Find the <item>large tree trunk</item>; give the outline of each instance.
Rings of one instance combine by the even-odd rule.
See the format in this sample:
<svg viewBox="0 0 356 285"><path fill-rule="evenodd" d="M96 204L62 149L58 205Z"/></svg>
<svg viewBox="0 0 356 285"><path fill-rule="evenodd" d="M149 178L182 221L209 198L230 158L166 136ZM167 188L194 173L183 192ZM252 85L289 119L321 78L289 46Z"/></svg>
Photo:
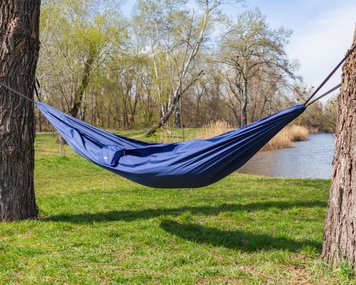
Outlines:
<svg viewBox="0 0 356 285"><path fill-rule="evenodd" d="M0 221L9 221L36 217L37 211L35 200L33 175L34 171L34 107L32 103L1 87L0 92ZM35 73L39 50L39 28L40 0L1 0L0 7L0 80L4 83L17 90L32 99L35 81Z"/></svg>
<svg viewBox="0 0 356 285"><path fill-rule="evenodd" d="M328 210L324 234L324 241L322 255L323 259L336 266L343 260L347 260L352 266L356 266L356 51L347 60L343 68L343 75L342 80L341 93L338 99L338 117L336 147L334 155L333 168L333 179L330 194ZM353 44L356 45L356 30Z"/></svg>

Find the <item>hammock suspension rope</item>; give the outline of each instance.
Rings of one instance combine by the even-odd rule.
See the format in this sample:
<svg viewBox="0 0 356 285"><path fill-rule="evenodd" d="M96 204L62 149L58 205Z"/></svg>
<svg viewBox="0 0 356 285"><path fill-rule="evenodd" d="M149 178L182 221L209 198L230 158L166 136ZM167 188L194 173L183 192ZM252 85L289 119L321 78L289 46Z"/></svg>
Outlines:
<svg viewBox="0 0 356 285"><path fill-rule="evenodd" d="M307 106L313 103L319 99L327 95L341 86L341 84L336 86L320 96L315 100L308 104L309 102L319 91L329 80L334 74L338 69L344 62L353 52L356 48L356 45L354 45L346 54L342 59L330 73L324 80L315 90L312 94L306 101L304 104Z"/></svg>

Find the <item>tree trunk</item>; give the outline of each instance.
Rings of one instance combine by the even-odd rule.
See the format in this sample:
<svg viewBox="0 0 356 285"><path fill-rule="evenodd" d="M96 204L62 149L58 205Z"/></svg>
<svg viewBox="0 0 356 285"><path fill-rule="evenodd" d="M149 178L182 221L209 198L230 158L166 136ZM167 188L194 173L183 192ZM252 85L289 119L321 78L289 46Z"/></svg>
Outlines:
<svg viewBox="0 0 356 285"><path fill-rule="evenodd" d="M35 130L36 132L36 127L41 134L42 130L42 114L39 110L37 113L38 115L38 117L37 122L35 117ZM42 101L41 91L40 89L41 87L39 82L37 78L34 80L36 81L35 86L35 94L37 95L37 99L40 101Z"/></svg>
<svg viewBox="0 0 356 285"><path fill-rule="evenodd" d="M343 73L341 91L338 100L338 119L336 135L337 135L333 166L333 179L330 194L327 217L324 232L322 258L336 267L343 260L348 261L350 265L356 267L356 50L347 60L343 68ZM356 30L353 44L356 45Z"/></svg>
<svg viewBox="0 0 356 285"><path fill-rule="evenodd" d="M179 102L176 106L174 117L174 125L176 128L180 128L182 124L181 119L181 111L180 104Z"/></svg>
<svg viewBox="0 0 356 285"><path fill-rule="evenodd" d="M89 54L84 64L84 70L82 76L81 82L79 87L76 91L74 95L73 101L70 111L69 109L69 114L73 117L77 118L79 111L79 109L83 101L84 93L89 83L92 70L92 66L95 60L96 56L96 51L92 48L90 48Z"/></svg>
<svg viewBox="0 0 356 285"><path fill-rule="evenodd" d="M37 217L37 208L35 203L34 184L33 178L34 170L34 107L32 102L28 101L1 87L0 92L0 221L9 221ZM35 73L39 51L39 28L40 0L1 0L0 6L0 81L19 91L32 100L35 82Z"/></svg>
<svg viewBox="0 0 356 285"><path fill-rule="evenodd" d="M244 80L243 94L242 98L241 109L241 123L240 127L246 126L248 122L247 115L248 97L247 91L248 93L248 84L247 80Z"/></svg>
<svg viewBox="0 0 356 285"><path fill-rule="evenodd" d="M145 134L146 136L153 135L156 131L156 130L160 128L167 123L170 117L176 108L178 103L181 99L181 97L185 92L192 85L193 85L200 75L204 72L202 71L187 85L190 86L185 88L182 92L183 82L185 79L191 64L196 56L204 39L206 27L207 27L209 17L211 12L221 4L218 2L212 6L214 7L208 8L209 1L206 1L206 5L205 12L201 28L199 34L198 38L191 51L182 69L179 73L179 77L180 79L178 85L177 85L172 97L172 102L173 103L169 104L167 112L161 117L157 125L149 129Z"/></svg>
<svg viewBox="0 0 356 285"><path fill-rule="evenodd" d="M172 102L168 110L165 114L159 121L157 125L148 130L145 134L147 136L151 135L155 133L157 129L161 128L163 125L167 123L172 113L173 113L177 106L182 95L194 84L203 73L203 71L201 71L184 89L180 88L176 89Z"/></svg>

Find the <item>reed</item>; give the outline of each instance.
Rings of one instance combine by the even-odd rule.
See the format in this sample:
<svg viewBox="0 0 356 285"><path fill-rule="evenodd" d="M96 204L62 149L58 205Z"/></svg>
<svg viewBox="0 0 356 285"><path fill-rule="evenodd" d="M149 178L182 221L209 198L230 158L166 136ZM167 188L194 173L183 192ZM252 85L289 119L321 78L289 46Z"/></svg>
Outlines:
<svg viewBox="0 0 356 285"><path fill-rule="evenodd" d="M229 131L233 129L231 125L228 122L220 120L219 121L211 122L203 126L199 131L195 133L193 138L196 139L205 139L213 137Z"/></svg>
<svg viewBox="0 0 356 285"><path fill-rule="evenodd" d="M289 128L290 134L291 132L292 140L293 141L304 141L308 140L309 132L310 131L306 128L302 126L296 125L291 125Z"/></svg>
<svg viewBox="0 0 356 285"><path fill-rule="evenodd" d="M292 125L286 127L275 136L262 150L273 150L285 148L289 148L293 146L293 142L298 141L304 141L308 139L309 132L307 128L297 125ZM193 139L204 139L216 136L223 133L230 131L232 128L227 121L217 121L215 122L211 122L203 127L200 131L196 132L192 138Z"/></svg>
<svg viewBox="0 0 356 285"><path fill-rule="evenodd" d="M275 136L272 140L267 143L263 149L264 150L274 150L278 149L289 148L293 146L293 142L298 141L304 141L308 140L308 138L309 132L307 128L301 126L295 125L291 125L286 127Z"/></svg>

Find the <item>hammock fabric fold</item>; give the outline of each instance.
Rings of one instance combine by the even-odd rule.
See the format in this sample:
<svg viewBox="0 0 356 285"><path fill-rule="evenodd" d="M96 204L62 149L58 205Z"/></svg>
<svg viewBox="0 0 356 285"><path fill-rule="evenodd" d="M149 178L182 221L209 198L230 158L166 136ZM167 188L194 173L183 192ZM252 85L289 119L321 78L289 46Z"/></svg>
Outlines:
<svg viewBox="0 0 356 285"><path fill-rule="evenodd" d="M65 114L46 104L38 102L37 105L41 112L58 131L76 153L98 165L135 182L147 186L161 188L193 188L206 186L218 181L241 167L284 127L305 111L306 105L296 105L241 128L220 135L206 140L193 140L185 142L162 144L144 142L120 136L98 128Z"/></svg>

